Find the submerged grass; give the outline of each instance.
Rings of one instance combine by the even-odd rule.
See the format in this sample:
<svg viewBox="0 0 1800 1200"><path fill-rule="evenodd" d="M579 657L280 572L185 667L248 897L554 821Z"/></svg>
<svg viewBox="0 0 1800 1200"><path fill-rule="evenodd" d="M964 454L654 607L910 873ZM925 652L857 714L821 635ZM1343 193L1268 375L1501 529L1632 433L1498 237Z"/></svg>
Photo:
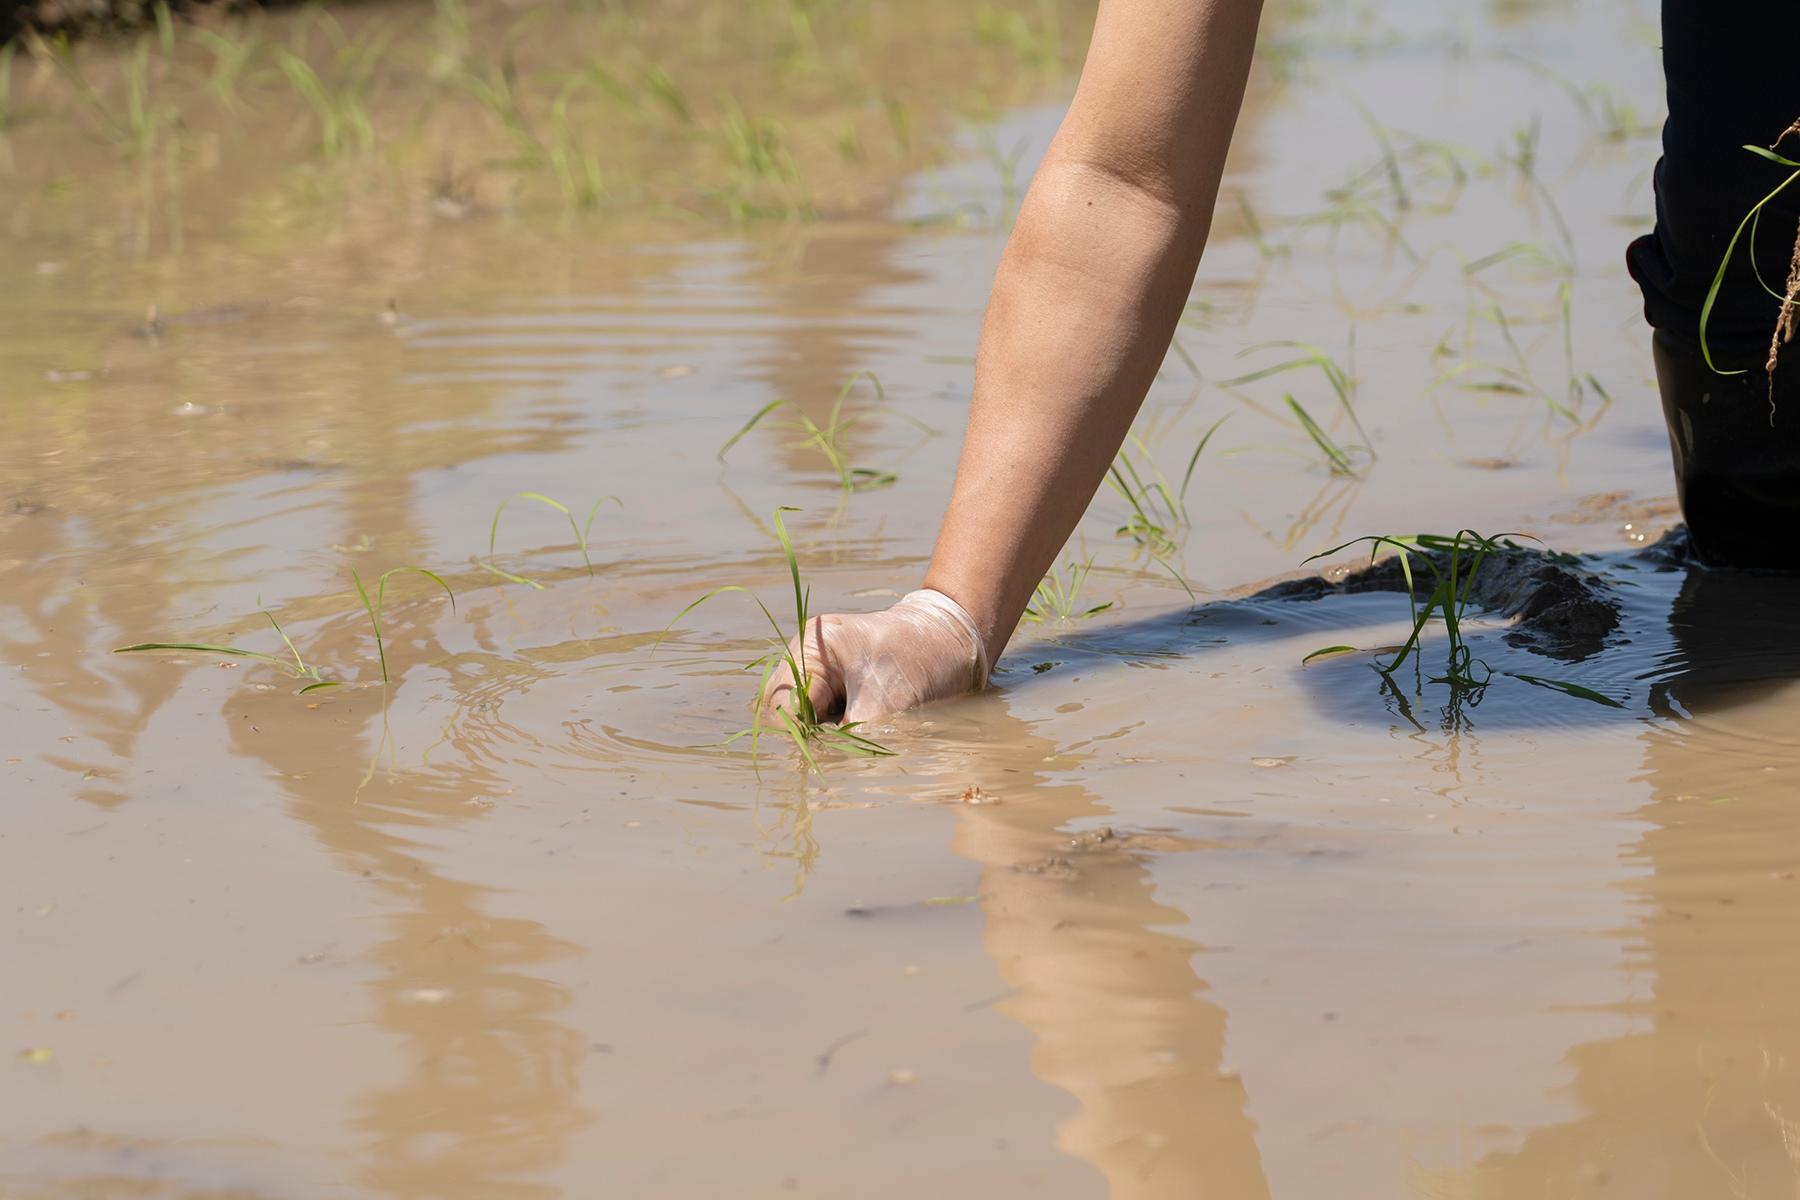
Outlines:
<svg viewBox="0 0 1800 1200"><path fill-rule="evenodd" d="M783 513L801 511L793 506L780 506L773 512L773 526L787 565L793 589L796 633L790 635L764 602L746 586L731 584L712 589L682 609L657 637L658 645L682 618L721 594L737 593L749 596L770 624L773 634L768 652L746 665L746 670L760 670L757 711L751 727L729 736L727 744L749 737L753 763L760 763L760 745L766 717L759 699L776 670L785 668L794 682L791 707L776 708L773 714L779 724L778 732L789 737L808 769L815 774L824 774L814 750L815 745L863 757L892 757L893 751L856 732L857 723L835 724L817 712L810 694L813 677L807 662L804 633L811 618L810 587L803 584L793 544L783 521Z"/></svg>

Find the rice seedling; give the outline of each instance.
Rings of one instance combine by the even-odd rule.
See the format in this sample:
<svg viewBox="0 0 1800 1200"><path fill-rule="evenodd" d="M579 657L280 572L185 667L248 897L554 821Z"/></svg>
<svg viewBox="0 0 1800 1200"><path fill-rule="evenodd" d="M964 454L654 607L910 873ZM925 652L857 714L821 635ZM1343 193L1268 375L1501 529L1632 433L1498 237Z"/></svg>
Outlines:
<svg viewBox="0 0 1800 1200"><path fill-rule="evenodd" d="M307 663L275 617L265 609L260 609L288 651L292 661L275 655L231 645L188 642L145 642L116 648L113 653L178 652L214 654L251 659L268 663L288 674L291 678L308 680L299 690L299 695L342 685L342 681L325 677L319 667Z"/></svg>
<svg viewBox="0 0 1800 1200"><path fill-rule="evenodd" d="M1064 575L1060 576L1053 570L1046 574L1035 590L1033 598L1023 614L1025 620L1036 623L1063 622L1090 617L1115 607L1112 601L1083 608L1078 597L1094 561L1091 556L1082 562L1071 560L1064 564Z"/></svg>
<svg viewBox="0 0 1800 1200"><path fill-rule="evenodd" d="M684 92L661 66L648 69L643 78L644 90L673 117L682 124L692 124L694 120L692 108Z"/></svg>
<svg viewBox="0 0 1800 1200"><path fill-rule="evenodd" d="M722 462L733 447L771 414L784 409L793 412L795 428L804 435L797 446L815 448L823 454L837 476L840 488L845 494L887 486L897 482L897 472L853 466L848 461L844 439L849 430L872 414L865 413L843 414L845 401L859 381L868 380L879 403L885 403L886 395L878 377L867 371L853 374L839 390L825 423L820 425L794 403L782 398L771 401L761 408L721 446L717 456ZM919 428L932 432L921 424Z"/></svg>
<svg viewBox="0 0 1800 1200"><path fill-rule="evenodd" d="M1031 15L1016 11L1002 9L984 3L975 11L975 34L981 41L1010 48L1020 65L1034 69L1053 68L1062 62L1060 14L1053 4L1040 0L1036 13Z"/></svg>
<svg viewBox="0 0 1800 1200"><path fill-rule="evenodd" d="M1514 534L1486 536L1464 528L1453 535L1366 535L1306 558L1307 564L1335 555L1357 544L1368 543L1371 562L1384 547L1398 554L1411 614L1411 629L1400 647L1391 648L1391 658L1369 664L1400 695L1394 676L1409 659L1414 665L1414 695L1428 682L1448 685L1454 697L1478 697L1493 679L1494 671L1473 653L1464 627L1478 570L1492 556L1519 551ZM1620 701L1577 684L1509 670L1503 675L1606 706L1624 708ZM1442 675L1423 674L1423 634L1435 619L1445 632L1445 664ZM1363 651L1349 645L1334 645L1312 651L1302 659L1303 665L1325 658ZM1431 572L1428 582L1415 575L1415 561ZM1420 603L1421 582L1431 585Z"/></svg>
<svg viewBox="0 0 1800 1200"><path fill-rule="evenodd" d="M896 145L903 154L910 153L912 146L912 121L909 108L898 97L885 92L881 98L881 105Z"/></svg>
<svg viewBox="0 0 1800 1200"><path fill-rule="evenodd" d="M207 89L219 104L229 111L236 112L238 107L238 86L261 47L259 40L249 38L234 39L212 29L196 29L192 35L213 57L213 65L206 82Z"/></svg>
<svg viewBox="0 0 1800 1200"><path fill-rule="evenodd" d="M1275 245L1269 241L1264 224L1244 191L1240 188L1235 194L1236 205L1247 237L1259 256L1266 261L1290 252L1291 247L1284 245Z"/></svg>
<svg viewBox="0 0 1800 1200"><path fill-rule="evenodd" d="M157 0L152 9L158 44L164 58L172 57L175 47L175 29L171 11L165 0Z"/></svg>
<svg viewBox="0 0 1800 1200"><path fill-rule="evenodd" d="M76 67L66 34L42 42L49 60L70 86L79 101L98 118L102 135L123 153L145 163L157 148L163 131L179 124L179 111L172 105L158 105L152 100L149 55L152 42L147 38L139 38L124 61L121 72L125 87L124 112L115 112Z"/></svg>
<svg viewBox="0 0 1800 1200"><path fill-rule="evenodd" d="M1498 56L1552 82L1569 97L1595 136L1606 141L1622 141L1656 132L1655 127L1642 121L1634 105L1605 83L1594 83L1583 87L1567 76L1546 65L1514 53L1502 51Z"/></svg>
<svg viewBox="0 0 1800 1200"><path fill-rule="evenodd" d="M1226 418L1222 416L1204 432L1189 457L1179 487L1174 487L1156 464L1148 446L1142 438L1133 435L1115 458L1106 475L1106 483L1127 502L1130 510L1125 523L1116 530L1117 535L1130 538L1160 561L1176 549L1175 532L1192 524L1184 501L1202 453ZM1143 467L1130 451L1135 447Z"/></svg>
<svg viewBox="0 0 1800 1200"><path fill-rule="evenodd" d="M794 163L784 144L781 126L772 119L748 116L733 99L727 103L722 133L729 156L740 175L753 184L791 179L795 174Z"/></svg>
<svg viewBox="0 0 1800 1200"><path fill-rule="evenodd" d="M382 681L384 685L390 682L381 619L388 582L394 575L409 573L420 575L438 584L449 598L454 613L456 604L455 594L446 582L434 572L419 566L399 566L385 571L378 578L374 597L372 599L359 573L353 567L351 572L356 591L370 619L375 638Z"/></svg>
<svg viewBox="0 0 1800 1200"><path fill-rule="evenodd" d="M592 505L584 521L578 524L574 514L567 506L551 497L534 491L524 491L502 500L496 509L491 523L488 556L487 561L477 560L478 565L492 573L510 581L524 584L541 591L544 585L532 579L503 570L494 564L498 530L502 515L513 502L523 500L542 505L561 513L569 524L589 577L594 573L589 550L589 537L592 523L602 506L609 501L622 506L622 502L615 496L602 497Z"/></svg>
<svg viewBox="0 0 1800 1200"><path fill-rule="evenodd" d="M0 46L0 131L4 131L16 121L16 114L12 106L11 85L12 69L17 47L17 42L11 42Z"/></svg>
<svg viewBox="0 0 1800 1200"><path fill-rule="evenodd" d="M585 148L572 126L568 114L569 91L565 89L554 101L550 116L551 138L545 146L550 167L557 180L565 203L575 208L586 209L596 207L606 195L607 187L605 174L598 157Z"/></svg>
<svg viewBox="0 0 1800 1200"><path fill-rule="evenodd" d="M295 90L313 111L318 123L320 151L327 157L335 157L355 151L365 153L374 148L375 131L367 108L359 89L349 86L329 87L306 60L291 51L283 49L278 54L278 65Z"/></svg>
<svg viewBox="0 0 1800 1200"><path fill-rule="evenodd" d="M1355 476L1357 472L1351 461L1349 452L1334 440L1291 394L1284 394L1284 401L1309 437L1325 457L1332 474Z"/></svg>
<svg viewBox="0 0 1800 1200"><path fill-rule="evenodd" d="M812 677L807 661L804 637L795 642L765 603L748 588L731 583L711 590L681 610L657 637L658 645L682 618L721 594L738 593L749 596L770 624L773 635L766 653L745 666L745 670L760 670L759 698L776 671L785 667L795 684L789 706L774 709L779 733L787 735L810 772L824 774L813 747L833 749L861 757L892 757L893 751L856 732L857 723L841 724L830 722L815 709L810 695ZM793 506L780 506L773 512L773 527L785 559L793 589L796 634L803 634L810 619L810 589L802 581L794 549L783 520L783 513L801 511ZM759 763L765 717L760 702L752 726L727 737L726 744L749 738L753 763Z"/></svg>
<svg viewBox="0 0 1800 1200"><path fill-rule="evenodd" d="M1009 151L1002 151L992 132L984 132L981 141L981 149L998 177L1002 201L1000 219L1003 223L1010 215L1015 207L1021 194L1021 187L1019 167L1023 157L1030 146L1030 139L1020 138Z"/></svg>
<svg viewBox="0 0 1800 1200"><path fill-rule="evenodd" d="M867 156L858 131L854 123L846 122L836 136L834 144L841 159L847 163L854 164L864 162Z"/></svg>
<svg viewBox="0 0 1800 1200"><path fill-rule="evenodd" d="M1239 353L1238 358L1276 348L1297 350L1301 353L1268 366L1222 381L1220 387L1233 388L1291 371L1315 369L1324 377L1343 411L1362 440L1360 444L1346 448L1331 438L1323 427L1292 394L1284 395L1285 404L1313 443L1321 451L1334 474L1356 474L1351 455L1352 451L1374 460L1377 456L1357 413L1354 401L1356 386L1353 374L1328 353L1316 345L1292 340L1277 340L1250 346ZM1354 336L1352 332L1351 348L1354 352Z"/></svg>
<svg viewBox="0 0 1800 1200"><path fill-rule="evenodd" d="M496 119L518 147L522 158L534 163L544 158L544 149L523 110L516 92L516 73L510 61L491 66L484 75L465 68L452 76L453 85L471 97Z"/></svg>
<svg viewBox="0 0 1800 1200"><path fill-rule="evenodd" d="M1528 192L1534 195L1541 204L1561 242L1563 257L1572 265L1577 261L1575 239L1552 193L1536 173L1537 152L1541 128L1539 121L1535 117L1529 124L1514 132L1514 147L1506 159L1518 172Z"/></svg>

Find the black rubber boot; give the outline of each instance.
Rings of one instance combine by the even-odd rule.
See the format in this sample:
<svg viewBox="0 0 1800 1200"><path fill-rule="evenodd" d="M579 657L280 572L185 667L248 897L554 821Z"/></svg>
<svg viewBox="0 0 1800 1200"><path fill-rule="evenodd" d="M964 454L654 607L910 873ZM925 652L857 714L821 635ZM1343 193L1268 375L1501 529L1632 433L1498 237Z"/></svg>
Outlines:
<svg viewBox="0 0 1800 1200"><path fill-rule="evenodd" d="M1653 338L1655 364L1672 453L1679 501L1688 529L1691 554L1708 566L1800 571L1800 353L1790 357L1777 372L1772 411L1769 381L1760 363L1739 375L1721 375L1659 331Z"/></svg>

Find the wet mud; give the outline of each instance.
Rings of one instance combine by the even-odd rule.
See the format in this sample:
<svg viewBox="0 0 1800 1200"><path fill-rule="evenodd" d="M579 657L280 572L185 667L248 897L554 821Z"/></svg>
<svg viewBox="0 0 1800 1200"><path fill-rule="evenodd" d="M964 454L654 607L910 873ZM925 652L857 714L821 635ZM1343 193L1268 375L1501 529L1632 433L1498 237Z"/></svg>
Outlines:
<svg viewBox="0 0 1800 1200"><path fill-rule="evenodd" d="M1397 554L1357 569L1280 582L1250 595L1252 601L1314 601L1326 597L1378 592L1410 595L1421 604L1428 599L1432 580L1461 580L1458 592L1475 609L1514 623L1505 640L1557 660L1578 661L1599 652L1619 627L1621 606L1613 579L1573 555L1555 555L1513 542L1484 555L1473 571L1466 552L1456 564L1449 553L1430 550L1410 551L1412 574ZM1667 561L1664 551L1651 559L1646 551L1646 561ZM1672 547L1685 545L1683 538L1667 539Z"/></svg>

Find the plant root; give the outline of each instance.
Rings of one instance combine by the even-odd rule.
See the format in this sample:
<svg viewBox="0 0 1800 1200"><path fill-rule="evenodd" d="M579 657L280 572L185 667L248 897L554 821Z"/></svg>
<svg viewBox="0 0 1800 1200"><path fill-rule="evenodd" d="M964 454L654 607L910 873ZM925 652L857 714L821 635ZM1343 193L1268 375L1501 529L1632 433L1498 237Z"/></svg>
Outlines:
<svg viewBox="0 0 1800 1200"><path fill-rule="evenodd" d="M1797 223L1795 241L1776 325L1772 333L1765 368L1769 386L1770 422L1773 427L1776 412L1775 393L1775 378L1782 347L1793 340L1800 325L1800 223ZM1778 148L1783 140L1792 135L1800 135L1800 119L1796 119L1791 125L1782 131L1770 145L1771 150Z"/></svg>

